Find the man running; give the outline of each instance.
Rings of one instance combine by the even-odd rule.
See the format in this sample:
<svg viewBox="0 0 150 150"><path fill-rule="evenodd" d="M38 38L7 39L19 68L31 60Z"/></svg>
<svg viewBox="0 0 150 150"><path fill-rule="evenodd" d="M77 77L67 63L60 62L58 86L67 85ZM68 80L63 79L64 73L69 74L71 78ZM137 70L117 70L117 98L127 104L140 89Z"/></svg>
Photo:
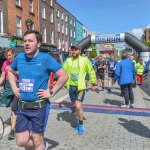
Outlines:
<svg viewBox="0 0 150 150"><path fill-rule="evenodd" d="M20 53L14 60L11 66L9 73L9 81L12 87L13 91L16 96L20 98L18 111L17 115L16 132L16 143L20 146L37 150L46 150L48 147L48 143L44 141L44 134L49 112L50 107L49 98L53 97L64 85L68 78L67 74L58 62L48 54L39 52L42 42L42 38L41 34L37 31L26 31L23 38L24 40L24 47L25 53ZM52 91L49 91L48 83L49 77L51 72L55 73L59 77ZM18 70L19 78L19 89L16 85L15 78L15 74Z"/></svg>
<svg viewBox="0 0 150 150"><path fill-rule="evenodd" d="M111 89L114 83L114 75L116 67L117 61L117 59L116 61L114 55L112 55L110 59L110 61L109 59L107 63L108 67L108 91L110 94L111 90Z"/></svg>
<svg viewBox="0 0 150 150"><path fill-rule="evenodd" d="M69 90L69 94L71 101L75 107L78 120L78 124L75 130L77 130L79 135L80 135L84 134L85 130L83 123L83 110L82 103L84 98L86 86L85 79L86 73L90 74L89 75L91 85L92 83L91 89L93 92L96 88L95 84L96 82L96 78L95 74L94 69L91 64L88 58L80 56L81 52L81 48L78 46L73 46L71 47L72 51L72 57L68 58L63 66L67 73L69 77L69 79L67 82L67 89Z"/></svg>
<svg viewBox="0 0 150 150"><path fill-rule="evenodd" d="M104 90L104 83L105 75L106 63L103 59L103 57L104 56L100 55L97 62L95 64L96 73L97 79L97 83L98 85L97 92L99 92L99 88L98 90L99 87L102 87L102 90Z"/></svg>

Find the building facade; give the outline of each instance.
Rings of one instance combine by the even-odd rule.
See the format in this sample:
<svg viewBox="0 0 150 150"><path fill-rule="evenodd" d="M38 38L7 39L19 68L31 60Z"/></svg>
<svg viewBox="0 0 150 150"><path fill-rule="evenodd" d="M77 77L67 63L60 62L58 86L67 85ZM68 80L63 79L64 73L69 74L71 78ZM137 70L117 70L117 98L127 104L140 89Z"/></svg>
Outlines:
<svg viewBox="0 0 150 150"><path fill-rule="evenodd" d="M56 1L55 10L56 13L55 18L55 31L56 39L57 47L61 54L62 51L68 51L68 37L69 39L68 34L68 11L64 8L58 3Z"/></svg>
<svg viewBox="0 0 150 150"><path fill-rule="evenodd" d="M70 13L68 13L68 27L69 31L68 29L69 33L68 32L69 39L69 46L75 45L76 43L76 17L74 16Z"/></svg>
<svg viewBox="0 0 150 150"><path fill-rule="evenodd" d="M57 47L56 41L55 38L55 16L54 18L55 14L55 6L56 0L39 0L39 28L42 34L43 39L42 39L44 44L50 47Z"/></svg>
<svg viewBox="0 0 150 150"><path fill-rule="evenodd" d="M144 31L145 39L143 40L147 41L150 41L150 28L146 28Z"/></svg>
<svg viewBox="0 0 150 150"><path fill-rule="evenodd" d="M83 38L83 24L77 20L76 21L76 42L79 43Z"/></svg>
<svg viewBox="0 0 150 150"><path fill-rule="evenodd" d="M1 1L0 2L0 35L2 36L7 34L8 30L8 25L7 27L8 22L7 7L7 0L4 1L5 0L3 0Z"/></svg>
<svg viewBox="0 0 150 150"><path fill-rule="evenodd" d="M24 32L28 30L29 26L31 27L31 29L39 30L38 20L38 1L34 0L26 0L22 1L22 0L11 1L11 4L9 0L7 0L7 10L8 22L7 27L8 25L8 31L6 32L14 36L21 37L23 36ZM30 25L28 24L26 24L30 22Z"/></svg>
<svg viewBox="0 0 150 150"><path fill-rule="evenodd" d="M83 38L86 38L88 35L88 28L83 25Z"/></svg>

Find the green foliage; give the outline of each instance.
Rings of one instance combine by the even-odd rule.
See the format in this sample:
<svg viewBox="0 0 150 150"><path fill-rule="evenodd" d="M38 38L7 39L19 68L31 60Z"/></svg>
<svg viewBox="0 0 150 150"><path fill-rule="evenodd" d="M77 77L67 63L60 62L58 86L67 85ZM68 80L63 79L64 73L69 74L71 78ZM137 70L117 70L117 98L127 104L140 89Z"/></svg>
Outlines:
<svg viewBox="0 0 150 150"><path fill-rule="evenodd" d="M145 43L149 48L150 46L150 41L148 41L146 42Z"/></svg>
<svg viewBox="0 0 150 150"><path fill-rule="evenodd" d="M89 53L89 58L97 57L96 45L95 44L91 44L89 48L93 50Z"/></svg>

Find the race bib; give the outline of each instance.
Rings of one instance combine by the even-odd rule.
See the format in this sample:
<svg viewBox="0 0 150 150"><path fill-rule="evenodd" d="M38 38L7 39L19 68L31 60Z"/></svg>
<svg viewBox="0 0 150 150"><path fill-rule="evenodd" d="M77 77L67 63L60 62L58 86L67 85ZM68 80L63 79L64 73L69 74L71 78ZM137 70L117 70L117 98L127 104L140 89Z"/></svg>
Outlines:
<svg viewBox="0 0 150 150"><path fill-rule="evenodd" d="M114 64L110 64L110 68L114 68Z"/></svg>
<svg viewBox="0 0 150 150"><path fill-rule="evenodd" d="M78 81L78 73L72 73L71 75L72 81Z"/></svg>
<svg viewBox="0 0 150 150"><path fill-rule="evenodd" d="M36 80L33 79L20 79L19 82L19 86L21 91L26 92L33 92L34 81Z"/></svg>

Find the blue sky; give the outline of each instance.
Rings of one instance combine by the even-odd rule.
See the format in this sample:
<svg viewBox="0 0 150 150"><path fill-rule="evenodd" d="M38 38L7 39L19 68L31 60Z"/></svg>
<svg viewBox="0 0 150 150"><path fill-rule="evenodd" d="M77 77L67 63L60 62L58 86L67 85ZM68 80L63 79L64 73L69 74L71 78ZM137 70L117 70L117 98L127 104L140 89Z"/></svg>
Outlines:
<svg viewBox="0 0 150 150"><path fill-rule="evenodd" d="M150 23L150 0L57 0L57 2L74 15L81 23L87 27L89 31L95 31L101 33L99 34L115 33L128 32L134 29L139 29L147 27Z"/></svg>

